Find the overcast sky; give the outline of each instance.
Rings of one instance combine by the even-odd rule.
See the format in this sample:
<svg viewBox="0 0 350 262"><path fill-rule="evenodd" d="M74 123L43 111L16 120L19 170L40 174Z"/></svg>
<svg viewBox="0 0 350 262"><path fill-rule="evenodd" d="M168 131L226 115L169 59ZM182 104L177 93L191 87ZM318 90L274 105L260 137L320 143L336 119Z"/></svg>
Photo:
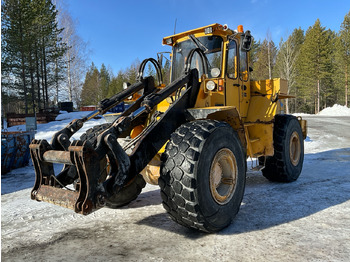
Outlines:
<svg viewBox="0 0 350 262"><path fill-rule="evenodd" d="M239 0L220 1L210 0L124 0L120 1L114 0L66 0L68 8L73 19L77 20L77 32L84 41L88 43L91 50L91 60L98 68L103 63L110 66L115 74L120 70L129 67L136 58L142 60L151 57L156 57L157 52L164 51L170 51L170 48L161 44L162 38L173 34L176 19L176 33L215 23L226 24L232 29L236 29L237 25L242 24L245 30L250 30L255 38L263 40L269 31L277 46L282 36L285 38L296 28L300 27L306 31L319 18L323 27L338 31L345 15L350 11L350 0L317 1L303 0L286 1L268 0L251 0L247 1Z"/></svg>

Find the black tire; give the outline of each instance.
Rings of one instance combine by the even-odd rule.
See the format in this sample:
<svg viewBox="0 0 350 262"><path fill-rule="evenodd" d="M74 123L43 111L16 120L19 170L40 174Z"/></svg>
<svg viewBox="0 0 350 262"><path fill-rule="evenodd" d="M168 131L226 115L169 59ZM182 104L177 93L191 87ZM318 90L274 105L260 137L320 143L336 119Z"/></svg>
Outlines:
<svg viewBox="0 0 350 262"><path fill-rule="evenodd" d="M274 156L266 158L265 168L262 169L262 173L268 180L276 182L292 182L297 180L302 170L304 155L304 144L302 130L297 118L291 115L276 115L275 118L273 138L274 140ZM262 156L259 160L260 164L264 164L264 159Z"/></svg>
<svg viewBox="0 0 350 262"><path fill-rule="evenodd" d="M139 173L136 177L125 186L117 193L106 199L106 206L111 208L115 208L120 207L126 205L137 198L146 184L146 183L142 176ZM97 140L97 136L111 126L109 123L99 125L95 126L87 130L80 138L83 142L87 140L94 146L96 146Z"/></svg>
<svg viewBox="0 0 350 262"><path fill-rule="evenodd" d="M176 222L184 226L193 228L208 232L216 232L228 226L239 210L244 193L246 168L245 165L245 156L239 139L237 134L227 123L210 120L199 120L182 125L173 133L162 156L161 175L159 179L159 183L164 207L172 219ZM234 158L235 168L235 172L228 172L223 167L219 173L214 172L216 165L216 160L221 158L222 156L227 163L223 162L224 166ZM213 186L213 173L220 174L218 184ZM235 174L235 178L226 178L225 174L231 175ZM218 198L221 194L227 196L223 200ZM233 183L226 183L231 179ZM224 158L229 154L228 160Z"/></svg>
<svg viewBox="0 0 350 262"><path fill-rule="evenodd" d="M83 134L80 136L80 140L82 141L86 141L87 140L94 146L96 146L97 138L97 136L103 132L104 131L112 125L110 123L106 123L104 124L97 125L89 129Z"/></svg>

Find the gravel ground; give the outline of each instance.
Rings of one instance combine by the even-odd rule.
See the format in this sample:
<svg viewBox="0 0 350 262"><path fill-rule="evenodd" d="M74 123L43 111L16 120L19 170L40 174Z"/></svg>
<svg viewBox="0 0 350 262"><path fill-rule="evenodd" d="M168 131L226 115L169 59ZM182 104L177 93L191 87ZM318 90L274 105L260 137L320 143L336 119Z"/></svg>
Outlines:
<svg viewBox="0 0 350 262"><path fill-rule="evenodd" d="M229 227L216 234L206 234L185 228L170 220L162 206L158 187L147 185L137 200L120 209L103 208L88 216L77 215L73 211L49 204L30 200L30 192L29 188L2 195L1 200L1 253L3 261L179 261L346 261L350 259L350 117L335 117L305 116L309 124L309 135L305 144L305 160L302 174L296 182L288 184L270 183L258 172L248 172L246 189L240 212ZM6 177L1 179L3 187L16 180ZM25 169L31 171L23 177L35 176L33 169ZM19 173L17 183L22 178Z"/></svg>

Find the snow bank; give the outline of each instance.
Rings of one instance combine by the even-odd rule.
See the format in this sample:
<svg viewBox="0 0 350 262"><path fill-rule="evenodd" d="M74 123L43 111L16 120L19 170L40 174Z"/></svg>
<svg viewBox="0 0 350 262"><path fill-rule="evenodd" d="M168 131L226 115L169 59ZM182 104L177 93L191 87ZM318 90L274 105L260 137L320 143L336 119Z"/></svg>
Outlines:
<svg viewBox="0 0 350 262"><path fill-rule="evenodd" d="M313 114L301 113L294 113L291 115L297 116L295 117L302 116L300 117L306 116L310 116Z"/></svg>
<svg viewBox="0 0 350 262"><path fill-rule="evenodd" d="M92 112L85 111L73 112L69 113L65 111L60 111L60 113L56 118L55 120L58 121L66 120L70 119L70 120L83 118L84 117L90 113Z"/></svg>
<svg viewBox="0 0 350 262"><path fill-rule="evenodd" d="M318 113L318 115L325 116L350 116L350 108L336 104L332 107L329 107L324 109Z"/></svg>
<svg viewBox="0 0 350 262"><path fill-rule="evenodd" d="M38 125L38 129L36 135L35 133L35 138L38 139L45 139L49 141L51 141L52 136L58 131L65 127L67 125L73 120L76 119L80 119L86 116L92 112L83 111L67 113L68 112L61 111L59 115L56 117L56 121L50 122L46 124L44 124ZM85 122L83 128L81 129L76 133L72 136L71 140L76 139L80 139L80 136L84 133L85 133L87 129L91 128L96 125L102 124L106 122L102 115L100 119L92 119L87 122Z"/></svg>
<svg viewBox="0 0 350 262"><path fill-rule="evenodd" d="M51 122L43 124L37 124L37 131L35 135L35 139L46 139L47 141L51 141L52 136L58 131L65 127L67 125L74 119L79 119L84 117L92 112L83 111L68 113L62 110L59 115L56 117L56 121ZM88 129L96 125L102 124L106 122L102 115L100 119L92 119L85 123L82 129L77 132L71 139L79 139L82 134ZM19 125L11 127L6 130L2 130L2 132L6 131L10 132L23 131L27 130L25 125Z"/></svg>
<svg viewBox="0 0 350 262"><path fill-rule="evenodd" d="M350 108L336 104L334 106L330 107L328 107L319 112L317 115L324 116L350 116ZM297 113L293 113L294 116L312 116L316 114Z"/></svg>

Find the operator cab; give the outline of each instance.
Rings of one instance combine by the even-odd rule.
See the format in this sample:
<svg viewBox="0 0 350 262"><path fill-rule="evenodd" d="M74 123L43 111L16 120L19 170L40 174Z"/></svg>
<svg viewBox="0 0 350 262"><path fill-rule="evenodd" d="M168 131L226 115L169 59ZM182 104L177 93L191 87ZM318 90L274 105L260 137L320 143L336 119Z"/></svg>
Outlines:
<svg viewBox="0 0 350 262"><path fill-rule="evenodd" d="M250 50L251 40L250 32L243 33L243 27L238 25L238 29L234 31L228 28L227 25L213 24L208 26L207 26L163 38L163 43L172 47L172 64L171 81L173 81L179 77L184 73L185 67L190 54L191 50L198 49L205 54L205 60L204 64L198 52L193 55L190 66L192 68L197 68L200 77L204 74L205 66L207 70L206 78L213 78L224 77L225 64L226 62L224 52L231 47L226 47L225 45L234 41L237 41L237 45L241 46L242 52L246 52ZM232 65L236 62L232 61L233 63L228 64L227 67L232 69Z"/></svg>
<svg viewBox="0 0 350 262"><path fill-rule="evenodd" d="M198 70L201 86L195 108L226 106L234 106L240 111L242 117L246 117L249 104L250 95L249 62L248 52L251 44L251 36L249 30L244 33L243 26L238 26L237 30L230 30L227 25L213 24L208 26L199 28L164 38L162 43L173 47L172 48L171 82L182 76L187 70L195 68Z"/></svg>

